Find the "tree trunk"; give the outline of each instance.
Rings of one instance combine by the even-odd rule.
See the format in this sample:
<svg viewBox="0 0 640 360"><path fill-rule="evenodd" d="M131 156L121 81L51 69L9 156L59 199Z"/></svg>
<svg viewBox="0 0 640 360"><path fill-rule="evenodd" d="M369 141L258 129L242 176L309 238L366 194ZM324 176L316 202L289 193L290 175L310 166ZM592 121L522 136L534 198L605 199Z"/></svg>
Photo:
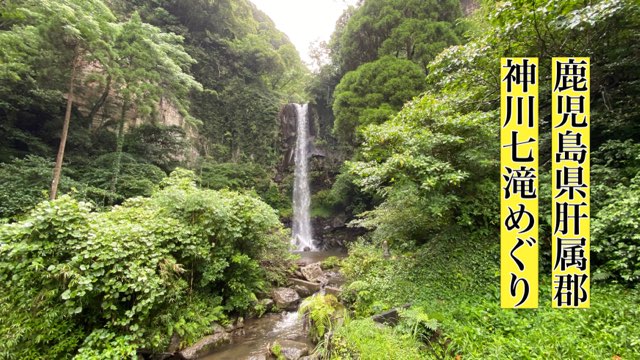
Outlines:
<svg viewBox="0 0 640 360"><path fill-rule="evenodd" d="M111 88L112 76L109 74L107 77L107 82L104 90L100 97L97 101L93 106L87 118L91 121L90 126L92 126L94 117L100 109L105 103L108 96Z"/></svg>
<svg viewBox="0 0 640 360"><path fill-rule="evenodd" d="M79 57L76 51L73 59L72 70L69 85L69 91L67 100L66 109L61 137L52 179L50 194L50 200L55 200L57 195L58 186L60 181L62 167L70 120L73 102L74 90L74 85Z"/></svg>
<svg viewBox="0 0 640 360"><path fill-rule="evenodd" d="M114 197L116 193L116 188L118 179L121 169L121 163L123 150L124 140L124 126L125 122L126 110L129 102L125 99L123 99L123 104L122 106L120 120L118 126L117 141L116 154L116 158L114 163L113 176L110 189L112 194L111 200L111 204L115 203L114 202Z"/></svg>

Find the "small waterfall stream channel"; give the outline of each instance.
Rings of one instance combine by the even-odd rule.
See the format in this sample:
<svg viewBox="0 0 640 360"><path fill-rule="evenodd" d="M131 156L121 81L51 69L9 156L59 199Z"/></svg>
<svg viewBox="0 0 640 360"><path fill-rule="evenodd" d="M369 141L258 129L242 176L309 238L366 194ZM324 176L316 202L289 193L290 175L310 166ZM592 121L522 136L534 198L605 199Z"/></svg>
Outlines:
<svg viewBox="0 0 640 360"><path fill-rule="evenodd" d="M295 106L296 120L296 137L294 157L295 162L293 200L292 236L291 243L294 252L300 255L299 263L301 271L297 272L296 278L290 279L290 287L275 289L272 294L275 306L282 310L281 302L292 302L280 312L269 312L258 318L248 319L239 325L237 321L231 334L229 343L217 347L207 355L195 358L210 360L238 360L249 359L254 360L269 359L269 348L276 340L283 348L288 347L290 358L299 359L313 351L314 346L308 339L303 319L298 313L299 304L304 298L319 292L337 293L342 282L339 272L323 271L319 263L330 256L344 257L346 253L340 250L319 250L314 242L310 216L310 190L308 173L311 142L309 136L309 122L308 105L291 104L287 106Z"/></svg>

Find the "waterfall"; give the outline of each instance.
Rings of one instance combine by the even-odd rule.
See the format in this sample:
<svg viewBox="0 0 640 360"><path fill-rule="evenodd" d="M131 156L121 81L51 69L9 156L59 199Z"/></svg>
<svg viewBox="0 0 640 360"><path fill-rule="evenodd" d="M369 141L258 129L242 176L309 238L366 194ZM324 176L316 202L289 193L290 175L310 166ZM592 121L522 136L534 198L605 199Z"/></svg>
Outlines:
<svg viewBox="0 0 640 360"><path fill-rule="evenodd" d="M293 234L292 243L300 250L307 248L310 250L316 250L312 238L312 231L310 219L310 192L308 174L309 143L308 128L308 104L301 105L295 103L297 123L296 128L295 165L294 179L293 200Z"/></svg>

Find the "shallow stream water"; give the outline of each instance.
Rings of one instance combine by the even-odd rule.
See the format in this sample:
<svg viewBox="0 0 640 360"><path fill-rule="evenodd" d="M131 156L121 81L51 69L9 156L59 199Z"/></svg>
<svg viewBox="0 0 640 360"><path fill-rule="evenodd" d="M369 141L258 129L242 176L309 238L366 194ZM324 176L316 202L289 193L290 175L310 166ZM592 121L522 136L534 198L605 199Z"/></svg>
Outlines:
<svg viewBox="0 0 640 360"><path fill-rule="evenodd" d="M306 338L306 333L303 328L303 322L296 310L291 312L273 313L264 314L261 318L250 319L246 320L244 325L245 335L234 337L232 343L220 347L214 352L202 358L204 360L242 360L249 359L253 356L259 356L268 352L268 346L276 340L292 340L308 344L310 351L315 346ZM322 261L330 256L344 257L347 254L343 251L331 250L328 251L297 252L301 257L298 263L305 264L309 264Z"/></svg>

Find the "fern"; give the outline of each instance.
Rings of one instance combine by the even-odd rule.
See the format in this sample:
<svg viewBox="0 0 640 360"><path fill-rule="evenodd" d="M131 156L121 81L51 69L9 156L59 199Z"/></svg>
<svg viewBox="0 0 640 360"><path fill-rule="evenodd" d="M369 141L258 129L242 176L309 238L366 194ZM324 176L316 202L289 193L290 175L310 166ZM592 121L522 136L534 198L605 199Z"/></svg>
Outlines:
<svg viewBox="0 0 640 360"><path fill-rule="evenodd" d="M307 319L309 327L310 336L317 341L323 338L326 333L332 330L334 321L342 317L343 308L334 295L323 295L317 294L304 300L299 309L299 313Z"/></svg>

